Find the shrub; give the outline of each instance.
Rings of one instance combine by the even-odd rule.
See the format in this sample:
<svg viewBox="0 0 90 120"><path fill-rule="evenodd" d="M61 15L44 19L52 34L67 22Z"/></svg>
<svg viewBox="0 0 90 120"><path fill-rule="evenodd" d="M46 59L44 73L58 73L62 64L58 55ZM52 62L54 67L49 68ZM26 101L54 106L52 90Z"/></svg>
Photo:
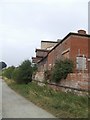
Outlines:
<svg viewBox="0 0 90 120"><path fill-rule="evenodd" d="M12 74L12 79L16 81L17 83L21 83L20 72L19 68L17 68L19 67L15 68Z"/></svg>
<svg viewBox="0 0 90 120"><path fill-rule="evenodd" d="M22 64L15 68L14 66L8 67L8 68L4 70L3 75L4 76L8 78L9 79L13 79L18 83L25 83L26 84L32 81L32 74L35 70L36 72L36 66L32 66L31 62L28 60L26 60L22 62Z"/></svg>
<svg viewBox="0 0 90 120"><path fill-rule="evenodd" d="M32 76L33 70L32 69L31 62L28 60L26 60L23 62L22 63L17 69L16 68L13 74L13 79L16 80L17 83L25 83L26 84L32 81Z"/></svg>
<svg viewBox="0 0 90 120"><path fill-rule="evenodd" d="M33 73L36 73L38 68L37 65L38 64L32 64L32 67Z"/></svg>
<svg viewBox="0 0 90 120"><path fill-rule="evenodd" d="M57 83L60 82L61 79L66 79L67 75L72 72L73 72L73 68L74 66L72 61L68 59L64 59L66 60L57 60L53 69L52 74L52 78L51 76L52 80L53 81Z"/></svg>
<svg viewBox="0 0 90 120"><path fill-rule="evenodd" d="M3 71L3 76L7 77L8 79L12 79L12 74L15 68L16 67L13 66L9 67Z"/></svg>
<svg viewBox="0 0 90 120"><path fill-rule="evenodd" d="M51 79L51 70L45 70L44 72L44 76L45 82L52 80Z"/></svg>

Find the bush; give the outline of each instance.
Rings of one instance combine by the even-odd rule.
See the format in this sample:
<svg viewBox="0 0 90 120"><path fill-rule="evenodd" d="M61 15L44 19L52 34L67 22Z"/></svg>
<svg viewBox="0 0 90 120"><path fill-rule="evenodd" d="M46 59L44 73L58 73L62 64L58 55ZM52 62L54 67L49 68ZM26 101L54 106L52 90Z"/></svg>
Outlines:
<svg viewBox="0 0 90 120"><path fill-rule="evenodd" d="M31 62L28 60L26 60L22 62L22 64L15 68L14 66L9 67L3 71L3 76L7 77L8 79L12 79L16 81L18 83L25 83L26 84L32 81L32 74L35 70L36 72L36 66L32 66Z"/></svg>
<svg viewBox="0 0 90 120"><path fill-rule="evenodd" d="M26 60L23 62L22 63L18 68L17 67L13 73L13 79L16 80L17 83L25 83L26 84L32 81L32 76L33 70L32 69L31 62L28 60Z"/></svg>
<svg viewBox="0 0 90 120"><path fill-rule="evenodd" d="M37 65L38 64L32 64L32 67L33 73L36 73L38 68Z"/></svg>
<svg viewBox="0 0 90 120"><path fill-rule="evenodd" d="M15 68L12 74L12 79L16 81L17 83L21 83L20 72L19 68L17 68L19 67Z"/></svg>
<svg viewBox="0 0 90 120"><path fill-rule="evenodd" d="M66 79L67 75L72 72L73 72L73 68L74 66L72 61L68 59L64 59L66 60L57 60L53 69L52 74L52 78L51 76L52 81L56 82L56 83L60 82L61 79Z"/></svg>
<svg viewBox="0 0 90 120"><path fill-rule="evenodd" d="M44 72L44 76L45 82L52 80L51 79L51 70L45 70Z"/></svg>
<svg viewBox="0 0 90 120"><path fill-rule="evenodd" d="M3 71L3 76L7 77L8 79L12 79L12 74L15 68L16 67L13 66L9 67Z"/></svg>

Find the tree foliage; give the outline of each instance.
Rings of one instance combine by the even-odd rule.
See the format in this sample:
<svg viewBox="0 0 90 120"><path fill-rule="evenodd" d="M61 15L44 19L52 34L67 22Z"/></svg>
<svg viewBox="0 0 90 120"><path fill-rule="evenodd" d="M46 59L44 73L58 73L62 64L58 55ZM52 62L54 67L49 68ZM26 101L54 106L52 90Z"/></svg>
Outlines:
<svg viewBox="0 0 90 120"><path fill-rule="evenodd" d="M4 70L3 75L9 79L12 79L12 74L15 68L14 66L10 66L12 67L8 67L8 68Z"/></svg>
<svg viewBox="0 0 90 120"><path fill-rule="evenodd" d="M18 83L20 83L21 78L20 80L20 78L19 69L20 68L16 67L13 72L12 75L12 79Z"/></svg>
<svg viewBox="0 0 90 120"><path fill-rule="evenodd" d="M44 72L44 76L45 82L49 82L51 80L51 76L52 72L51 70L45 70Z"/></svg>
<svg viewBox="0 0 90 120"><path fill-rule="evenodd" d="M33 72L36 72L38 68L37 69L37 64L32 64Z"/></svg>
<svg viewBox="0 0 90 120"><path fill-rule="evenodd" d="M17 70L18 70L19 76L17 77L20 77L16 79L18 79L18 82L22 83L26 83L26 84L32 81L32 75L33 71L31 63L29 60L26 60L23 62L22 63Z"/></svg>
<svg viewBox="0 0 90 120"><path fill-rule="evenodd" d="M8 78L11 79L15 80L17 83L25 83L26 84L32 81L32 75L35 68L33 70L33 67L30 61L28 60L23 61L18 67L16 67L12 66L7 68L6 70L5 68L3 75Z"/></svg>
<svg viewBox="0 0 90 120"><path fill-rule="evenodd" d="M66 79L67 75L72 72L73 72L74 65L72 61L68 59L64 59L66 60L57 60L54 67L52 71L52 78L51 76L52 81L57 82L55 83L60 82L61 79Z"/></svg>

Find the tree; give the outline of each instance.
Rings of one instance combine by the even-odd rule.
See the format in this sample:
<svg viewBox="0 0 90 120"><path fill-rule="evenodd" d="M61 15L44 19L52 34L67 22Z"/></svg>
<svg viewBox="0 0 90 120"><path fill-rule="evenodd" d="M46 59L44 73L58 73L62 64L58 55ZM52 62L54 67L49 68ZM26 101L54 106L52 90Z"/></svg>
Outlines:
<svg viewBox="0 0 90 120"><path fill-rule="evenodd" d="M16 81L17 83L21 83L20 72L19 68L17 67L16 67L13 72L12 75L12 79Z"/></svg>
<svg viewBox="0 0 90 120"><path fill-rule="evenodd" d="M9 67L3 71L3 75L9 79L13 79L18 83L25 83L26 84L32 81L32 75L35 70L36 72L36 66L32 66L31 62L28 60L26 60L22 62L21 65L17 66L19 67L15 67L13 66Z"/></svg>
<svg viewBox="0 0 90 120"><path fill-rule="evenodd" d="M15 68L14 66L10 66L12 67L8 67L8 68L4 70L3 75L9 79L12 79L12 74Z"/></svg>
<svg viewBox="0 0 90 120"><path fill-rule="evenodd" d="M36 72L38 68L37 69L37 64L32 64L32 65L33 72Z"/></svg>
<svg viewBox="0 0 90 120"><path fill-rule="evenodd" d="M21 65L16 69L14 70L13 75L14 81L15 79L17 83L25 83L26 84L32 81L32 75L33 71L31 63L29 60L24 60L26 61L23 61Z"/></svg>

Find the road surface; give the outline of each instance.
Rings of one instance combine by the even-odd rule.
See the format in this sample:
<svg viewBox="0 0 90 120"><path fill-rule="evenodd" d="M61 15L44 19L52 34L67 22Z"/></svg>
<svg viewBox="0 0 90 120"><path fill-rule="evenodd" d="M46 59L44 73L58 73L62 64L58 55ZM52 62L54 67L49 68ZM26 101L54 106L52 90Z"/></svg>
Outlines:
<svg viewBox="0 0 90 120"><path fill-rule="evenodd" d="M53 115L38 107L31 102L27 100L18 94L8 87L6 83L2 80L2 117L5 118L55 118ZM0 82L1 84L1 80L0 78Z"/></svg>
<svg viewBox="0 0 90 120"><path fill-rule="evenodd" d="M1 120L2 116L2 82L0 78L0 120Z"/></svg>

